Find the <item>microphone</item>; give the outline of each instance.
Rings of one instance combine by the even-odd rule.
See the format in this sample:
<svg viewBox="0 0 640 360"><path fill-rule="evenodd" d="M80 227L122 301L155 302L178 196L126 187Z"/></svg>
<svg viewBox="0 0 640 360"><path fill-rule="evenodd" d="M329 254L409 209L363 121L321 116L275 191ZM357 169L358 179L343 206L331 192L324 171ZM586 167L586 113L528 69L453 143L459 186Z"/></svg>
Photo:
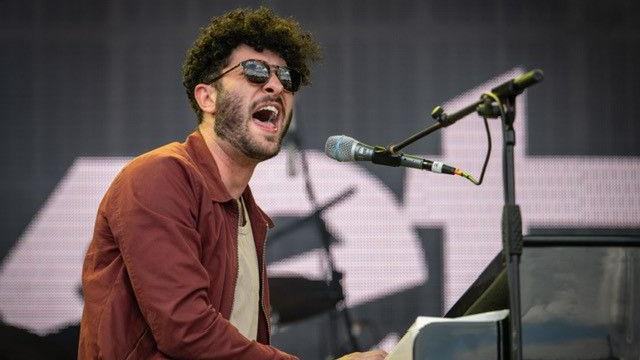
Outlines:
<svg viewBox="0 0 640 360"><path fill-rule="evenodd" d="M335 135L328 138L325 145L325 153L330 157L341 162L360 161L369 161L378 164L389 166L414 168L439 173L455 175L461 175L462 171L453 167L440 162L427 160L413 155L403 154L392 154L383 147L364 144L348 136L342 135Z"/></svg>
<svg viewBox="0 0 640 360"><path fill-rule="evenodd" d="M516 96L523 92L527 88L543 80L543 72L539 69L535 69L520 75L492 89L491 92L499 98L504 98L509 97Z"/></svg>

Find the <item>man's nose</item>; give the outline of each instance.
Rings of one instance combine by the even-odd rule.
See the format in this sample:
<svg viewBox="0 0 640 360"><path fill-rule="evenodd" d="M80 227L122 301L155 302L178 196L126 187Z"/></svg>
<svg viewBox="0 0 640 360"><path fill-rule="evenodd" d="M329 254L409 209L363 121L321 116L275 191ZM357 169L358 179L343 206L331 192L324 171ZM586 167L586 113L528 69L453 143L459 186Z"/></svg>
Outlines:
<svg viewBox="0 0 640 360"><path fill-rule="evenodd" d="M279 94L283 92L284 88L282 84L278 78L277 77L275 73L271 72L269 79L263 86L263 88L267 93L272 94Z"/></svg>

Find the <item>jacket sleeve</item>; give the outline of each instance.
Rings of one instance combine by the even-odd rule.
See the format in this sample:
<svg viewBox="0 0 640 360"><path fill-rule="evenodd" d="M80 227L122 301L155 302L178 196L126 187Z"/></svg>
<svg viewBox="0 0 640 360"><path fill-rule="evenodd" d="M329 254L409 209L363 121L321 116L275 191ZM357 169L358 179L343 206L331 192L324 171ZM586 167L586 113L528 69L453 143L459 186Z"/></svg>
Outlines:
<svg viewBox="0 0 640 360"><path fill-rule="evenodd" d="M296 358L267 345L248 340L212 306L206 291L211 284L208 273L201 263L201 239L195 225L199 206L199 192L204 191L200 182L176 158L160 157L140 158L125 168L114 183L114 196L109 221L122 255L140 309L151 330L159 351L173 358L204 359L294 359Z"/></svg>

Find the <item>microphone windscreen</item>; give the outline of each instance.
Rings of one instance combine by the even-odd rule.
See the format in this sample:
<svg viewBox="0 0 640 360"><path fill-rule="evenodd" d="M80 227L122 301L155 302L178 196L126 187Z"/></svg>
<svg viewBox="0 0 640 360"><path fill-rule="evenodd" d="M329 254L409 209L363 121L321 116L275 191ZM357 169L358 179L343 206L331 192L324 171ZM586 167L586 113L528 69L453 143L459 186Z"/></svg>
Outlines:
<svg viewBox="0 0 640 360"><path fill-rule="evenodd" d="M341 135L335 135L329 137L326 142L325 147L325 154L334 159L342 162L349 161L354 161L353 146L357 141L349 136Z"/></svg>

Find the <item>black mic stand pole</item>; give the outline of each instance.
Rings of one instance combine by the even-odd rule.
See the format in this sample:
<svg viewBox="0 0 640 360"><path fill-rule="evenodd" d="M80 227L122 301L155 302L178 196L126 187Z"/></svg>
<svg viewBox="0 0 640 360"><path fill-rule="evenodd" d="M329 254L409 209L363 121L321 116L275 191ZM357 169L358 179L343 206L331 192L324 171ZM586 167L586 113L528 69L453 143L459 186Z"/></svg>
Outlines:
<svg viewBox="0 0 640 360"><path fill-rule="evenodd" d="M350 311L344 302L345 296L344 290L341 283L343 277L343 273L337 270L335 266L335 262L330 248L331 242L331 236L324 221L321 216L321 211L318 211L319 207L312 187L308 164L304 149L302 147L302 142L297 132L289 134L295 146L299 151L307 196L314 210L313 218L318 228L323 247L325 252L328 269L330 272L330 277L329 284L331 289L336 292L342 304L340 311L344 321L352 352L361 351L354 333ZM338 332L334 331L334 336L338 337Z"/></svg>
<svg viewBox="0 0 640 360"><path fill-rule="evenodd" d="M510 352L512 360L522 360L522 353L520 277L519 269L523 243L522 226L522 219L520 209L516 203L515 194L515 166L514 161L515 133L513 125L515 118L515 95L503 99L504 111L502 115L503 143L503 175L504 203L502 215L502 231L503 251L506 262L509 287L510 321Z"/></svg>
<svg viewBox="0 0 640 360"><path fill-rule="evenodd" d="M516 203L515 192L515 173L514 150L516 142L515 133L513 125L516 113L516 97L527 88L543 80L543 72L536 69L521 75L492 89L490 95L484 95L486 102L480 106L478 111L481 115L493 117L499 114L502 120L503 138L503 186L505 203L503 207L502 218L502 230L503 252L506 262L509 287L510 321L510 359L515 360L522 360L522 342L520 276L519 269L523 246L522 219L520 208ZM497 106L491 103L491 98L497 100Z"/></svg>

